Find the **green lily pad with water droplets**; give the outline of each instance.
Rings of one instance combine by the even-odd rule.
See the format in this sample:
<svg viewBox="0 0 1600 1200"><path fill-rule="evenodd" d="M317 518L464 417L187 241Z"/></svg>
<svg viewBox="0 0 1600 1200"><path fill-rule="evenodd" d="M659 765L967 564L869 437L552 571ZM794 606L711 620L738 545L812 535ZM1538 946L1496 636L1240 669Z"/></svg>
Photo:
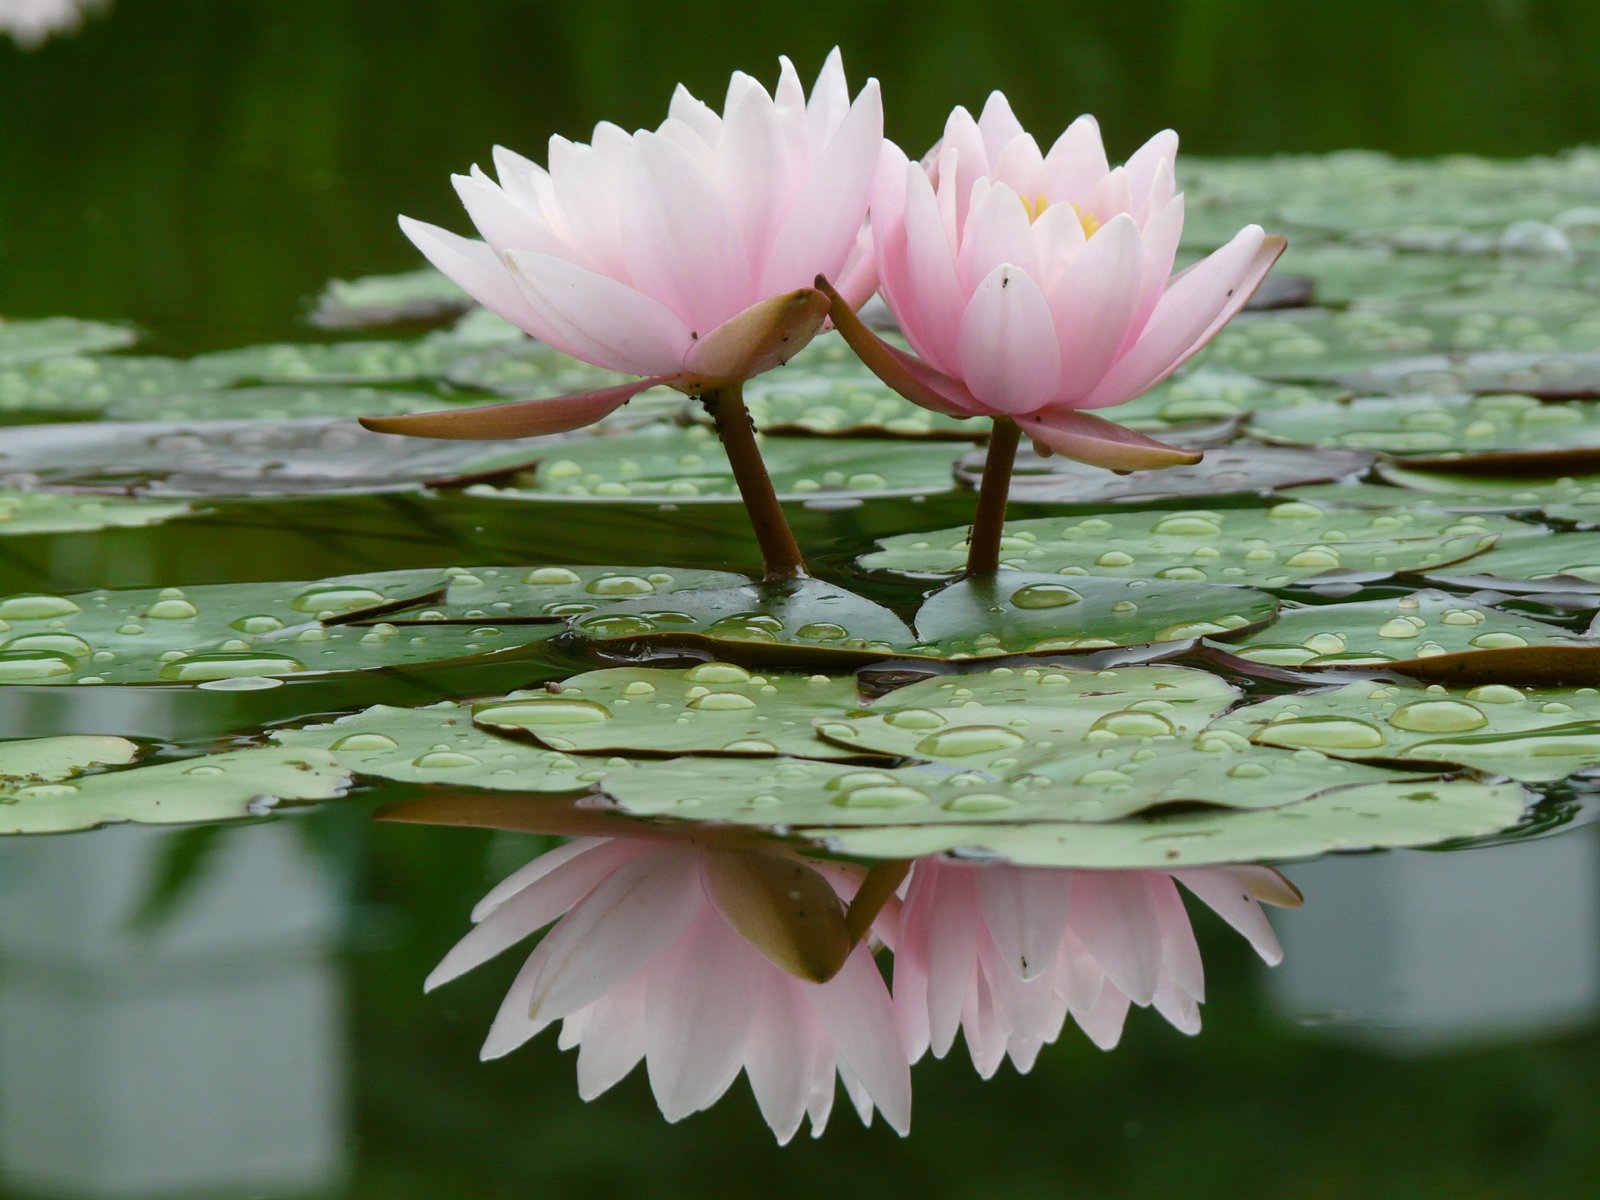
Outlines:
<svg viewBox="0 0 1600 1200"><path fill-rule="evenodd" d="M1558 533L1548 536L1507 539L1477 560L1429 572L1430 581L1470 587L1492 587L1503 591L1526 592L1600 592L1600 534L1581 533Z"/></svg>
<svg viewBox="0 0 1600 1200"><path fill-rule="evenodd" d="M488 621L558 623L619 603L744 584L744 577L721 571L603 566L546 566L533 568L515 567L446 568L438 573L447 590L420 603L386 610L370 617L359 612L347 618L352 624L392 623L398 625L483 622Z"/></svg>
<svg viewBox="0 0 1600 1200"><path fill-rule="evenodd" d="M208 369L183 360L135 356L98 356L64 355L11 366L0 365L0 414L7 418L32 416L65 419L97 416L118 403L136 404L142 400L157 400L171 394L197 392L229 386L238 378L233 371L222 368Z"/></svg>
<svg viewBox="0 0 1600 1200"><path fill-rule="evenodd" d="M1402 571L1415 571L1464 560L1487 548L1501 533L1525 531L1528 527L1498 518L1431 512L1365 512L1300 502L1278 503L1267 508L1100 514L1086 517L1053 517L1007 522L999 556L1004 565L1035 572L1058 572L1066 576L1184 581L1277 588L1337 570L1346 578L1376 578ZM964 527L881 539L880 549L861 558L862 568L916 577L931 577L958 572L965 566L968 530Z"/></svg>
<svg viewBox="0 0 1600 1200"><path fill-rule="evenodd" d="M125 326L67 317L55 317L29 320L0 320L0 368L10 368L44 359L69 355L81 355L126 347L138 339L135 331Z"/></svg>
<svg viewBox="0 0 1600 1200"><path fill-rule="evenodd" d="M1130 666L1085 672L1067 667L996 668L990 671L937 676L894 690L859 716L840 716L818 723L821 736L848 749L990 769L1042 751L1057 752L1123 737L1166 738L1195 734L1239 698L1239 692L1219 676L1189 668L1162 666Z"/></svg>
<svg viewBox="0 0 1600 1200"><path fill-rule="evenodd" d="M920 655L956 659L1004 655L1072 652L1194 640L1202 637L1240 634L1271 619L1279 604L1272 596L1246 588L1161 580L1084 578L1003 570L990 577L959 580L931 595L915 616Z"/></svg>
<svg viewBox="0 0 1600 1200"><path fill-rule="evenodd" d="M191 513L193 509L187 503L97 496L87 497L67 494L0 491L0 536L84 532L105 529L143 527L162 523Z"/></svg>
<svg viewBox="0 0 1600 1200"><path fill-rule="evenodd" d="M1426 591L1399 598L1286 608L1274 624L1220 649L1249 662L1301 669L1380 667L1416 677L1444 682L1497 682L1586 686L1600 681L1600 641L1577 635L1563 628L1438 591Z"/></svg>
<svg viewBox="0 0 1600 1200"><path fill-rule="evenodd" d="M330 329L359 328L440 319L464 312L474 306L474 302L450 279L430 266L417 270L394 274L365 276L350 280L335 279L328 282L318 299L310 318L313 324Z"/></svg>
<svg viewBox="0 0 1600 1200"><path fill-rule="evenodd" d="M1600 764L1600 693L1591 687L1572 689L1519 689L1499 682L1469 689L1369 682L1355 682L1334 690L1279 696L1235 710L1213 723L1210 729L1235 731L1259 745L1314 749L1337 758L1432 762L1461 765L1527 782L1551 782Z"/></svg>
<svg viewBox="0 0 1600 1200"><path fill-rule="evenodd" d="M785 754L824 759L849 759L868 752L828 744L817 737L813 722L840 718L859 708L854 679L845 677L755 674L732 663L709 662L688 669L618 668L580 674L549 690L520 692L477 704L472 715L479 726L501 733L528 736L550 749L578 754L712 754L765 757Z"/></svg>
<svg viewBox="0 0 1600 1200"><path fill-rule="evenodd" d="M451 407L453 402L426 392L330 385L274 385L200 391L183 391L119 398L106 407L104 415L108 420L142 422L180 422L224 420L286 420L393 415Z"/></svg>
<svg viewBox="0 0 1600 1200"><path fill-rule="evenodd" d="M1600 353L1533 350L1487 349L1461 353L1424 355L1379 362L1339 376L1341 383L1364 393L1524 393L1548 400L1600 398Z"/></svg>
<svg viewBox="0 0 1600 1200"><path fill-rule="evenodd" d="M73 777L92 767L129 763L138 755L138 745L121 737L67 735L12 741L0 742L0 787L10 788L27 783L54 783ZM6 803L0 790L0 804Z"/></svg>
<svg viewBox="0 0 1600 1200"><path fill-rule="evenodd" d="M1372 464L1373 456L1359 451L1315 450L1237 443L1207 450L1201 463L1117 474L1055 455L1042 459L1029 448L1018 455L1011 484L1010 499L1023 503L1130 504L1181 497L1210 498L1233 494L1266 494L1362 472ZM965 456L954 465L957 480L976 490L981 484L985 455L980 451ZM1350 485L1330 484L1320 498L1339 506L1338 489Z"/></svg>
<svg viewBox="0 0 1600 1200"><path fill-rule="evenodd" d="M474 726L470 706L446 702L419 708L402 708L380 705L329 722L271 732L271 741L286 748L326 750L342 768L358 775L412 783L507 790L541 794L577 794L590 790L602 774L626 768L622 760L583 759L485 732Z"/></svg>
<svg viewBox="0 0 1600 1200"><path fill-rule="evenodd" d="M1254 412L1290 409L1327 403L1344 394L1344 389L1331 385L1305 385L1273 381L1221 367L1204 367L1175 375L1144 394L1105 413L1120 424L1145 431L1157 431L1196 422L1245 417Z"/></svg>
<svg viewBox="0 0 1600 1200"><path fill-rule="evenodd" d="M451 367L478 349L442 334L411 340L265 344L209 353L190 360L197 369L232 373L239 380L262 384L354 384L442 379Z"/></svg>
<svg viewBox="0 0 1600 1200"><path fill-rule="evenodd" d="M746 760L687 758L643 765L602 782L602 788L623 812L643 818L671 818L752 825L849 856L894 859L948 852L1031 865L1132 869L1172 867L1299 857L1336 849L1428 844L1449 838L1497 832L1521 819L1526 804L1521 786L1416 774L1327 758L1319 753L1252 746L1239 735L1202 736L1195 745L1126 738L1066 755L1041 754L1036 761L1002 772L927 765L899 768L853 767L794 759Z"/></svg>
<svg viewBox="0 0 1600 1200"><path fill-rule="evenodd" d="M129 768L73 779L20 785L0 790L0 834L53 833L95 828L109 823L174 824L211 822L269 815L279 804L338 798L346 792L351 776L327 753L308 749L258 748L232 751L202 757Z"/></svg>
<svg viewBox="0 0 1600 1200"><path fill-rule="evenodd" d="M575 438L549 445L528 481L513 487L473 488L473 495L506 500L571 500L738 503L741 497L723 448L710 428L664 426L633 433ZM784 499L798 500L938 493L951 490L953 449L947 444L850 438L831 440L763 436L759 439L762 455L777 492Z"/></svg>
<svg viewBox="0 0 1600 1200"><path fill-rule="evenodd" d="M1600 468L1600 404L1585 401L1546 402L1524 395L1420 396L1382 398L1258 415L1246 429L1251 436L1273 444L1349 448L1428 460L1465 459L1482 462L1491 456L1515 456L1519 466L1538 452L1549 452L1561 471Z"/></svg>
<svg viewBox="0 0 1600 1200"><path fill-rule="evenodd" d="M451 363L445 375L448 382L458 387L516 395L533 394L553 396L604 389L630 381L633 377L592 365L564 354L541 342L525 339L510 344L481 347ZM683 398L668 388L640 394L671 396L680 404Z"/></svg>
<svg viewBox="0 0 1600 1200"><path fill-rule="evenodd" d="M1394 504L1426 504L1459 511L1542 512L1549 515L1557 511L1574 512L1588 506L1600 512L1600 474L1532 476L1517 474L1498 475L1481 471L1458 473L1430 468L1421 469L1399 461L1385 460L1376 465L1376 474L1387 483L1403 490Z"/></svg>

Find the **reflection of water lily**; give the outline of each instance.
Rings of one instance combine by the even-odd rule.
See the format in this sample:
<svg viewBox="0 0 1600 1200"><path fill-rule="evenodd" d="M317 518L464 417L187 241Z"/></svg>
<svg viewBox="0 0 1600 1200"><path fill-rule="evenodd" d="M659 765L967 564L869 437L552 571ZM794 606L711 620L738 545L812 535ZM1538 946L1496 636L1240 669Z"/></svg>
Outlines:
<svg viewBox="0 0 1600 1200"><path fill-rule="evenodd" d="M918 357L902 354L842 312L834 320L849 342L886 383L917 403L954 416L990 416L997 421L986 478L993 474L991 502L980 509L979 530L995 537L1018 434L1027 433L1042 450L1120 471L1197 461L1200 455L1168 447L1091 414L1144 393L1204 346L1247 301L1285 245L1252 224L1200 263L1172 276L1185 212L1172 173L1178 138L1169 131L1152 138L1122 166L1110 168L1094 119L1080 117L1045 154L995 92L977 121L958 107L925 169L888 144L873 195L872 224L883 297ZM973 570L993 570L991 547L979 548L975 537Z"/></svg>
<svg viewBox="0 0 1600 1200"><path fill-rule="evenodd" d="M910 1074L893 1025L889 996L867 947L842 941L843 909L818 871L786 857L629 838L580 838L534 861L493 890L474 911L475 926L429 977L429 988L456 977L555 921L515 979L482 1049L485 1059L504 1055L560 1019L562 1047L578 1047L579 1092L595 1098L644 1060L652 1088L665 1117L675 1121L713 1104L744 1069L768 1125L786 1142L807 1115L819 1134L832 1108L836 1071L864 1120L877 1108L897 1131L907 1132L910 1114ZM837 969L825 983L797 978L795 972L821 976ZM796 907L778 919L772 906L788 901ZM794 940L796 920L807 928Z"/></svg>
<svg viewBox="0 0 1600 1200"><path fill-rule="evenodd" d="M1299 898L1279 875L1261 868L1213 868L1172 871L1092 871L965 864L927 858L914 865L895 934L894 1005L904 1044L913 1061L931 1049L937 1058L948 1052L959 1027L978 1071L987 1078L1008 1055L1019 1070L1029 1071L1042 1046L1058 1037L1069 1014L1099 1047L1116 1045L1130 1004L1153 1007L1184 1033L1198 1033L1204 979L1199 952L1175 879L1247 937L1266 962L1277 963L1283 955L1257 900L1295 904Z"/></svg>
<svg viewBox="0 0 1600 1200"><path fill-rule="evenodd" d="M8 33L21 48L28 50L36 49L53 36L77 31L82 25L85 14L106 7L106 0L0 0L0 32Z"/></svg>

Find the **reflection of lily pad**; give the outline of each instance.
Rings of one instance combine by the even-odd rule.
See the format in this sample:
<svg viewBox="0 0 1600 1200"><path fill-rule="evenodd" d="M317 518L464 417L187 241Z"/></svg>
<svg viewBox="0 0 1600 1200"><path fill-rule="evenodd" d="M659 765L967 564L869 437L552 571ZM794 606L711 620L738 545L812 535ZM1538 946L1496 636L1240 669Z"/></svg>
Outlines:
<svg viewBox="0 0 1600 1200"><path fill-rule="evenodd" d="M0 320L0 369L58 356L87 354L124 347L137 340L135 332L128 327L67 317L56 317L31 320Z"/></svg>
<svg viewBox="0 0 1600 1200"><path fill-rule="evenodd" d="M1207 636L1227 636L1270 620L1278 605L1272 596L1246 588L1134 578L1113 580L1005 571L991 577L960 580L933 594L917 613L916 626L922 653L948 658L1079 651L1190 640Z"/></svg>
<svg viewBox="0 0 1600 1200"><path fill-rule="evenodd" d="M619 763L583 759L489 734L473 726L469 708L449 702L413 709L379 705L332 722L272 732L272 741L289 749L327 751L341 767L356 774L406 782L566 795L586 791L605 773L623 769Z"/></svg>
<svg viewBox="0 0 1600 1200"><path fill-rule="evenodd" d="M819 725L821 736L854 750L977 767L1000 766L1044 752L1061 753L1119 737L1169 738L1195 734L1240 694L1217 675L1185 668L1164 666L1129 666L1100 671L1085 671L1059 667L998 668L991 671L932 677L892 692L860 716L837 715Z"/></svg>
<svg viewBox="0 0 1600 1200"><path fill-rule="evenodd" d="M103 413L110 420L179 422L222 420L246 420L277 421L310 418L346 418L400 414L450 406L450 402L427 393L372 388L311 385L300 387L278 385L207 391L162 393L117 399Z"/></svg>
<svg viewBox="0 0 1600 1200"><path fill-rule="evenodd" d="M320 296L310 318L314 324L327 328L354 328L442 318L465 311L473 306L473 302L452 280L430 267L398 274L366 276L351 280L331 279Z"/></svg>
<svg viewBox="0 0 1600 1200"><path fill-rule="evenodd" d="M118 497L88 497L63 494L0 491L0 536L13 535L75 532L154 525L189 513L192 509L185 503L127 499Z"/></svg>
<svg viewBox="0 0 1600 1200"><path fill-rule="evenodd" d="M576 438L548 445L530 480L518 487L478 489L475 494L508 500L589 499L608 501L738 501L739 494L722 447L710 429L665 427L632 434ZM924 494L949 490L952 482L950 446L872 439L763 438L761 452L779 495L791 499L855 496Z"/></svg>
<svg viewBox="0 0 1600 1200"><path fill-rule="evenodd" d="M328 754L313 750L247 749L76 778L26 784L0 792L0 834L53 833L94 828L109 823L178 824L267 816L279 803L331 799L343 795L350 777Z"/></svg>
<svg viewBox="0 0 1600 1200"><path fill-rule="evenodd" d="M1458 764L1528 782L1553 781L1600 763L1600 695L1594 688L1525 690L1498 683L1463 690L1357 681L1336 690L1275 697L1231 712L1213 724L1212 729L1236 731L1260 745L1313 749L1339 758L1423 761Z"/></svg>
<svg viewBox="0 0 1600 1200"><path fill-rule="evenodd" d="M1494 518L1426 512L1373 513L1290 501L1262 509L1114 513L1085 517L1057 517L1007 522L999 556L1003 564L1032 571L1126 579L1153 579L1280 587L1334 570L1374 578L1395 572L1425 569L1470 557L1491 544L1497 534L1527 527ZM881 549L860 559L862 567L919 578L959 572L965 564L967 528L895 536L879 541Z"/></svg>
<svg viewBox="0 0 1600 1200"><path fill-rule="evenodd" d="M604 781L601 787L628 814L756 825L842 853L871 858L910 858L946 851L1035 865L1122 868L1171 867L1292 857L1345 848L1418 844L1502 830L1525 811L1521 787L1417 775L1325 758L1322 754L1255 747L1235 735L1157 747L1129 738L1055 759L1016 773L928 766L893 769L852 767L808 761L679 759L640 767Z"/></svg>
<svg viewBox="0 0 1600 1200"><path fill-rule="evenodd" d="M1398 598L1285 609L1275 623L1223 649L1247 661L1294 668L1381 666L1426 679L1586 685L1600 680L1600 642L1576 635L1565 629L1440 592L1421 592Z"/></svg>
<svg viewBox="0 0 1600 1200"><path fill-rule="evenodd" d="M1473 397L1435 396L1371 399L1259 415L1249 424L1250 435L1277 444L1350 448L1397 455L1438 456L1480 456L1547 451L1560 452L1562 469L1574 469L1569 461L1581 450L1594 460L1589 469L1600 466L1600 405L1581 401L1553 403L1518 394Z"/></svg>
<svg viewBox="0 0 1600 1200"><path fill-rule="evenodd" d="M1030 449L1017 456L1010 494L1014 501L1036 503L1131 503L1177 497L1214 497L1231 494L1265 494L1285 488L1331 480L1367 469L1373 456L1360 452L1319 449L1314 451L1242 443L1207 450L1203 461L1194 465L1116 474L1058 456L1040 458ZM975 451L956 463L955 476L975 490L981 482L985 454ZM1338 504L1339 484L1325 496Z"/></svg>
<svg viewBox="0 0 1600 1200"><path fill-rule="evenodd" d="M838 718L858 707L854 679L814 675L759 675L731 663L709 662L684 670L621 668L584 673L548 690L515 693L503 699L480 703L473 717L482 728L526 734L544 746L577 754L720 754L770 757L781 753L816 758L851 758L864 752L822 743L813 731L814 720Z"/></svg>

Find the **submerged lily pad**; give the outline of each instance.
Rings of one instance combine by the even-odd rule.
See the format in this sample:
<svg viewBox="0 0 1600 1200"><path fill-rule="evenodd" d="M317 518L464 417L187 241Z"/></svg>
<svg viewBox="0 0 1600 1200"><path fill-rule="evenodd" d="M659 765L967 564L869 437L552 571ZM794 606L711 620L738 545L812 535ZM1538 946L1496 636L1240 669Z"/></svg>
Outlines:
<svg viewBox="0 0 1600 1200"><path fill-rule="evenodd" d="M816 720L833 720L858 708L854 679L825 676L760 675L728 662L708 662L685 670L618 668L580 674L548 690L520 692L476 705L473 716L478 725L501 733L518 732L553 750L584 754L713 754L770 757L779 753L826 759L859 757L863 752L820 742L812 726Z"/></svg>
<svg viewBox="0 0 1600 1200"><path fill-rule="evenodd" d="M960 580L931 595L916 615L919 654L956 659L1013 654L1071 652L1182 641L1240 633L1270 620L1279 606L1275 598L1253 589L1161 580L1083 578L1006 570L991 577Z"/></svg>
<svg viewBox="0 0 1600 1200"><path fill-rule="evenodd" d="M186 503L105 497L88 497L63 494L0 491L0 536L93 531L102 529L140 527L158 524L190 513L193 509Z"/></svg>
<svg viewBox="0 0 1600 1200"><path fill-rule="evenodd" d="M1214 497L1232 494L1267 494L1278 490L1339 478L1368 469L1374 457L1361 451L1311 450L1241 443L1207 450L1203 460L1194 465L1116 474L1054 455L1042 459L1030 449L1018 454L1010 494L1013 501L1033 503L1135 503L1178 497ZM957 479L975 489L981 484L985 454L977 451L960 459L954 468ZM1337 503L1340 485L1334 485L1321 497Z"/></svg>
<svg viewBox="0 0 1600 1200"><path fill-rule="evenodd" d="M469 706L446 702L415 709L379 705L331 722L272 732L271 741L291 749L327 751L341 767L355 774L412 783L495 789L541 794L575 794L589 790L604 773L624 769L626 763L583 759L484 732L474 726Z"/></svg>
<svg viewBox="0 0 1600 1200"><path fill-rule="evenodd" d="M80 355L121 348L131 344L138 338L135 331L125 326L67 317L54 317L31 320L0 320L0 368L9 368L45 359L67 355Z"/></svg>
<svg viewBox="0 0 1600 1200"><path fill-rule="evenodd" d="M310 318L315 325L330 329L367 327L441 318L464 312L474 306L474 302L452 280L430 267L397 274L365 276L351 280L331 279L320 296Z"/></svg>
<svg viewBox="0 0 1600 1200"><path fill-rule="evenodd" d="M713 432L703 427L680 428L666 427L636 433L575 438L548 445L530 480L516 487L474 488L475 495L507 500L590 499L609 501L737 502L740 496L724 451ZM948 491L952 486L951 449L946 445L869 439L762 438L761 452L777 493L785 499L920 494Z"/></svg>
<svg viewBox="0 0 1600 1200"><path fill-rule="evenodd" d="M1600 405L1584 401L1546 402L1524 395L1386 397L1258 415L1247 429L1252 436L1276 444L1349 448L1430 459L1446 457L1480 459L1493 455L1527 456L1536 451L1556 452L1563 466L1574 470L1579 457L1594 459L1588 468L1600 467Z"/></svg>
<svg viewBox="0 0 1600 1200"><path fill-rule="evenodd" d="M1334 667L1381 666L1423 679L1585 685L1600 681L1600 643L1556 626L1441 592L1423 591L1401 598L1287 608L1274 624L1222 649L1240 658L1273 666L1316 669Z"/></svg>
<svg viewBox="0 0 1600 1200"><path fill-rule="evenodd" d="M1087 517L1055 517L1007 522L1001 545L1001 562L1008 566L1072 576L1169 580L1278 588L1335 570L1350 578L1374 578L1400 571L1420 570L1466 559L1488 547L1500 533L1525 531L1527 527L1495 518L1430 512L1371 513L1295 501L1264 508L1103 514ZM967 528L889 537L859 561L862 568L918 577L936 577L965 567Z"/></svg>
<svg viewBox="0 0 1600 1200"><path fill-rule="evenodd" d="M268 815L281 803L332 799L343 795L351 779L328 753L259 747L69 779L59 773L54 781L32 783L0 790L0 834L53 833L95 828L109 823L176 824L210 822Z"/></svg>
<svg viewBox="0 0 1600 1200"><path fill-rule="evenodd" d="M627 814L752 825L849 855L870 858L912 858L944 852L1032 865L1135 869L1283 859L1338 849L1427 844L1448 838L1496 832L1520 819L1526 803L1520 786L1411 774L1299 752L1252 746L1240 736L1203 736L1194 744L1149 745L1131 737L1006 773L944 767L862 768L791 759L752 761L686 758L646 765L603 781L602 788Z"/></svg>
<svg viewBox="0 0 1600 1200"><path fill-rule="evenodd" d="M1527 782L1550 782L1600 764L1600 694L1592 687L1573 689L1520 689L1501 683L1467 689L1368 682L1354 682L1336 690L1280 696L1239 709L1216 721L1210 728L1240 733L1259 745L1314 749L1334 757L1375 760L1416 760L1457 764Z"/></svg>

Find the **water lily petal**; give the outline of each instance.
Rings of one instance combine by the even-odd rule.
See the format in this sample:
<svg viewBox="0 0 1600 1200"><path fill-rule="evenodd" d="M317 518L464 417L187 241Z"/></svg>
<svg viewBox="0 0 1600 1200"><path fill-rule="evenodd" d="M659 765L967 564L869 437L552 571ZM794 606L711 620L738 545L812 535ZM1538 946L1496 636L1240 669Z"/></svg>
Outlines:
<svg viewBox="0 0 1600 1200"><path fill-rule="evenodd" d="M1143 231L1143 279L1137 304L1125 332L1119 356L1135 343L1147 324L1168 284L1181 238L1185 212L1183 194L1176 194L1150 218Z"/></svg>
<svg viewBox="0 0 1600 1200"><path fill-rule="evenodd" d="M1035 241L1027 211L1017 193L1004 183L995 183L990 187L985 179L974 190L972 203L957 258L957 274L962 287L969 296L977 290L984 279L1000 265L1010 263L1037 280L1040 273Z"/></svg>
<svg viewBox="0 0 1600 1200"><path fill-rule="evenodd" d="M1136 871L1082 871L1074 881L1070 926L1104 972L1109 982L1135 1004L1150 1004L1161 976L1161 929L1144 873Z"/></svg>
<svg viewBox="0 0 1600 1200"><path fill-rule="evenodd" d="M1052 970L1067 926L1072 871L1016 867L992 867L974 870L983 920L1007 971L1020 980L1032 980Z"/></svg>
<svg viewBox="0 0 1600 1200"><path fill-rule="evenodd" d="M1191 869L1172 872L1173 876L1197 897L1250 942L1262 959L1270 965L1275 965L1283 959L1283 952L1270 923L1246 885L1227 869Z"/></svg>
<svg viewBox="0 0 1600 1200"><path fill-rule="evenodd" d="M1027 136L1003 92L994 89L988 96L977 122L991 166L997 166L1005 148L1017 138Z"/></svg>
<svg viewBox="0 0 1600 1200"><path fill-rule="evenodd" d="M1115 471L1130 471L1192 464L1201 460L1202 453L1171 446L1089 413L1071 410L1047 410L1042 412L1014 418L1041 450L1059 454L1066 458Z"/></svg>
<svg viewBox="0 0 1600 1200"><path fill-rule="evenodd" d="M507 256L514 278L527 300L553 332L547 339L564 351L592 363L629 374L668 374L679 370L693 339L691 329L663 303L625 284L553 256L513 250Z"/></svg>
<svg viewBox="0 0 1600 1200"><path fill-rule="evenodd" d="M618 984L593 1004L568 1019L568 1023L582 1017L582 1030L577 1063L578 1093L583 1100L591 1101L619 1082L646 1056L647 995L650 971L641 971Z"/></svg>
<svg viewBox="0 0 1600 1200"><path fill-rule="evenodd" d="M1099 382L1121 348L1143 292L1145 257L1139 226L1129 214L1119 214L1090 238L1054 287L1049 300L1054 326L1060 338L1060 377L1056 394L1069 404L1086 396Z"/></svg>
<svg viewBox="0 0 1600 1200"><path fill-rule="evenodd" d="M1204 1001L1204 974L1200 951L1183 901L1170 877L1161 872L1146 872L1146 883L1151 895L1151 906L1159 926L1163 978L1196 1002Z"/></svg>
<svg viewBox="0 0 1600 1200"><path fill-rule="evenodd" d="M401 216L398 221L404 233L434 266L485 307L513 325L548 341L553 331L545 318L530 304L505 264L485 242L469 239L435 226Z"/></svg>
<svg viewBox="0 0 1600 1200"><path fill-rule="evenodd" d="M546 224L537 213L515 199L475 166L470 175L452 175L452 182L476 229L502 260L506 249L534 250L569 258L573 257L571 249Z"/></svg>
<svg viewBox="0 0 1600 1200"><path fill-rule="evenodd" d="M863 1084L887 1123L904 1137L910 1131L911 1093L909 1067L900 1044L891 1013L890 998L874 961L864 945L853 951L837 975L825 985L803 985L814 1010L833 1038L839 1059Z"/></svg>
<svg viewBox="0 0 1600 1200"><path fill-rule="evenodd" d="M1047 299L1033 278L1015 265L1003 264L993 269L976 288L962 318L959 336L962 377L972 394L991 410L1009 414L1034 412L1054 396L1060 376L1060 350Z"/></svg>
<svg viewBox="0 0 1600 1200"><path fill-rule="evenodd" d="M714 178L743 239L750 264L759 273L788 197L789 150L784 142L773 100L755 79L742 73L736 73L730 86L721 148L713 168Z"/></svg>
<svg viewBox="0 0 1600 1200"><path fill-rule="evenodd" d="M1085 114L1075 119L1058 138L1045 156L1051 199L1064 200L1081 205L1095 185L1107 175L1110 169L1097 121L1093 116Z"/></svg>
<svg viewBox="0 0 1600 1200"><path fill-rule="evenodd" d="M1165 204L1172 194L1171 168L1179 149L1179 138L1175 131L1167 129L1152 136L1125 163L1131 199L1131 211L1142 227L1151 214ZM1162 175L1161 168L1164 163L1167 169L1166 176ZM1162 186L1157 189L1158 179Z"/></svg>
<svg viewBox="0 0 1600 1200"><path fill-rule="evenodd" d="M752 1090L763 1117L782 1145L791 1140L804 1117L811 1090L813 1066L820 1053L820 1026L809 1006L802 1000L800 984L775 969L760 973L758 992L746 999L756 1007L752 1032L747 1041L745 1067Z"/></svg>

